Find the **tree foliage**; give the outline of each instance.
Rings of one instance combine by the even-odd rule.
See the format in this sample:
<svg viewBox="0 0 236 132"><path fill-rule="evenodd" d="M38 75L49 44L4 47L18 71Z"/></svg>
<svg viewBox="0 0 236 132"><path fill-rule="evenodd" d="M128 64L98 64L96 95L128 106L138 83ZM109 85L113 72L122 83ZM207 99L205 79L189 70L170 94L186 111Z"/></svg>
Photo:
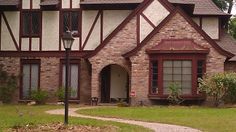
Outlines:
<svg viewBox="0 0 236 132"><path fill-rule="evenodd" d="M231 14L233 5L235 1L236 0L212 0L221 10L225 11L230 14Z"/></svg>
<svg viewBox="0 0 236 132"><path fill-rule="evenodd" d="M218 73L211 76L206 76L202 79L199 79L199 86L200 92L205 92L208 96L213 97L214 104L216 107L218 106L226 100L231 103L235 103L236 81L236 73Z"/></svg>
<svg viewBox="0 0 236 132"><path fill-rule="evenodd" d="M231 18L231 20L229 22L229 32L231 35L232 36L236 39L236 18Z"/></svg>
<svg viewBox="0 0 236 132"><path fill-rule="evenodd" d="M4 66L0 65L0 100L4 103L10 103L12 100L15 89L16 91L17 85L17 77L13 75L8 75L7 72L4 71L2 67Z"/></svg>

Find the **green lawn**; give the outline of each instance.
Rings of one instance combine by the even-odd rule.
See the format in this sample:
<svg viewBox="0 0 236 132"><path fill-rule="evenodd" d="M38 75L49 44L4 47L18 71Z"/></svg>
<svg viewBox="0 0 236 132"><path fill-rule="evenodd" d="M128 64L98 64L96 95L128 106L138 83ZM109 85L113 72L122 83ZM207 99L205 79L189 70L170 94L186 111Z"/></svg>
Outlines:
<svg viewBox="0 0 236 132"><path fill-rule="evenodd" d="M231 108L219 109L213 108L191 107L164 107L159 106L161 107L112 107L100 108L84 110L80 110L79 113L83 114L100 116L107 117L113 117L126 118L130 119L147 121L152 122L158 122L172 124L187 126L209 132L231 132L236 131L236 108Z"/></svg>
<svg viewBox="0 0 236 132"><path fill-rule="evenodd" d="M40 106L35 106L15 105L0 105L0 132L5 130L8 128L16 126L23 126L27 124L31 124L34 125L50 123L57 122L63 122L64 116L56 115L50 115L45 113L46 110L56 109L59 108L64 108L61 106L46 105ZM96 126L101 127L111 125L115 126L119 128L118 130L124 132L131 131L135 132L138 131L142 132L149 131L151 130L142 127L120 123L110 122L101 121L88 119L84 119L75 117L74 118L70 117L69 119L69 123L71 124L84 125Z"/></svg>

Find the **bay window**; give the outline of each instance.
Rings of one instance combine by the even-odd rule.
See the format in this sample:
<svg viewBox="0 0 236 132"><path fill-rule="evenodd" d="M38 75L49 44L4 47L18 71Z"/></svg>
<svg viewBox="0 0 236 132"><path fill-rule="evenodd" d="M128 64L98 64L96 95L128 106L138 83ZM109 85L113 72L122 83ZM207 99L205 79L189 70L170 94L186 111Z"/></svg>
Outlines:
<svg viewBox="0 0 236 132"><path fill-rule="evenodd" d="M178 84L181 88L181 92L180 94L184 96L193 96L197 95L198 78L202 78L202 77L205 72L205 55L199 55L195 54L191 55L186 54L180 55L163 54L160 54L156 55L150 55L150 95L163 96L167 96L170 92L168 88L172 83Z"/></svg>

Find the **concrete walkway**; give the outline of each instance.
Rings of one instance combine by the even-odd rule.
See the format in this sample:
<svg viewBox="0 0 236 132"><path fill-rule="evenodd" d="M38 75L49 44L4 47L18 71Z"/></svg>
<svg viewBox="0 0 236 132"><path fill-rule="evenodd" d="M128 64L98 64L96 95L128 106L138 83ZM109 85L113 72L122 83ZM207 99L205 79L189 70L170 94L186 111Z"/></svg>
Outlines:
<svg viewBox="0 0 236 132"><path fill-rule="evenodd" d="M107 121L113 121L122 123L126 123L129 124L142 126L153 130L156 132L200 132L199 130L188 127L173 125L158 123L154 123L141 121L129 120L125 119L111 118L100 117L92 116L82 115L75 112L81 109L86 109L97 108L95 107L83 107L81 108L70 108L69 111L69 116L85 118L100 120ZM58 109L54 110L46 111L46 113L59 115L63 115L64 113L64 109Z"/></svg>

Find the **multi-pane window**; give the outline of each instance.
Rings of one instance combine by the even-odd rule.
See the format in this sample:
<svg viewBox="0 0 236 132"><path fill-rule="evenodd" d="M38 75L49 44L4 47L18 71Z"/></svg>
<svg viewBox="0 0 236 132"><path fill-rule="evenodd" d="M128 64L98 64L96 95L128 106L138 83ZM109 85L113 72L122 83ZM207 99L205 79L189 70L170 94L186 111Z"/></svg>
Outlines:
<svg viewBox="0 0 236 132"><path fill-rule="evenodd" d="M70 99L78 99L79 91L79 64L72 64L74 63L70 64L69 73L69 92L70 90L69 95ZM66 78L65 73L66 69L65 64L63 64L62 71L62 86L65 87L65 76Z"/></svg>
<svg viewBox="0 0 236 132"><path fill-rule="evenodd" d="M151 92L154 93L158 93L158 63L159 62L156 61L152 62L152 67L151 65L152 71L152 72L151 79L152 77L151 86Z"/></svg>
<svg viewBox="0 0 236 132"><path fill-rule="evenodd" d="M28 36L35 37L40 36L40 31L41 19L41 15L39 11L23 11L22 14L22 35L27 37Z"/></svg>
<svg viewBox="0 0 236 132"><path fill-rule="evenodd" d="M160 96L164 95L165 96L169 94L170 93L169 88L170 85L174 83L174 84L178 84L181 88L181 95L196 95L198 94L197 90L198 84L198 79L203 77L203 76L205 72L205 57L203 56L199 56L198 55L199 59L195 59L194 56L178 56L179 58L175 60L175 57L158 56L161 58L152 57L150 63L150 94L152 95L156 95ZM178 59L180 58L184 58L182 59Z"/></svg>
<svg viewBox="0 0 236 132"><path fill-rule="evenodd" d="M203 72L204 68L204 61L203 60L199 60L198 62L197 60L197 78L202 78L203 77L204 71Z"/></svg>
<svg viewBox="0 0 236 132"><path fill-rule="evenodd" d="M78 32L79 28L79 11L65 11L62 13L63 23L63 33L64 33L68 30L72 31L76 31L78 35L79 30Z"/></svg>
<svg viewBox="0 0 236 132"><path fill-rule="evenodd" d="M168 60L163 62L163 93L165 94L169 94L169 92L168 87L169 87L171 83L175 83L179 85L182 89L182 94L191 94L192 90L192 61L190 60Z"/></svg>
<svg viewBox="0 0 236 132"><path fill-rule="evenodd" d="M36 60L36 63L35 61L24 63L22 65L22 86L21 95L21 99L29 99L31 92L38 89L39 87L39 79L40 69L40 65L39 61Z"/></svg>

